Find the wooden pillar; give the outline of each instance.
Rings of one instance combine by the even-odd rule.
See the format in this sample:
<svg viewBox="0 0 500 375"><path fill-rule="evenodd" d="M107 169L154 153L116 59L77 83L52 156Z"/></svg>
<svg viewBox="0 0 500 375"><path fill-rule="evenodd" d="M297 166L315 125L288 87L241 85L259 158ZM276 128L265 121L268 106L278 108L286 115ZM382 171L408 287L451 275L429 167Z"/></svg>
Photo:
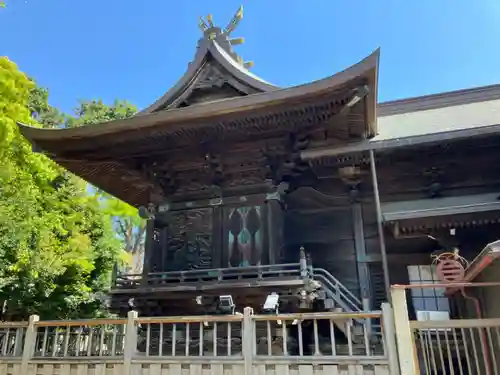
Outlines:
<svg viewBox="0 0 500 375"><path fill-rule="evenodd" d="M214 207L212 215L212 268L223 268L227 267L228 262L227 257L227 246L224 246L224 243L227 238L227 233L224 232L224 215L225 211L223 207Z"/></svg>
<svg viewBox="0 0 500 375"><path fill-rule="evenodd" d="M419 373L418 370L417 359L414 341L414 336L410 324L406 296L406 292L405 288L391 287L391 299L392 303L398 353L400 369L400 375L414 375Z"/></svg>
<svg viewBox="0 0 500 375"><path fill-rule="evenodd" d="M154 219L148 219L146 224L145 243L145 248L143 269L142 276L141 284L145 286L147 285L148 275L151 271L151 264L153 260L153 252L155 247L154 244Z"/></svg>
<svg viewBox="0 0 500 375"><path fill-rule="evenodd" d="M250 307L245 307L244 310L242 328L242 352L244 360L244 371L245 375L253 375L253 358L255 354L255 332L254 325L255 323L252 317L253 313L253 309Z"/></svg>
<svg viewBox="0 0 500 375"><path fill-rule="evenodd" d="M124 364L123 375L132 375L132 359L136 352L137 346L137 331L135 322L139 314L135 311L128 311L127 322L125 337L124 360Z"/></svg>
<svg viewBox="0 0 500 375"><path fill-rule="evenodd" d="M20 374L28 374L28 370L29 362L32 358L35 346L37 333L37 328L35 324L39 321L39 315L30 315L28 326L25 334L25 338L22 356L21 369Z"/></svg>
<svg viewBox="0 0 500 375"><path fill-rule="evenodd" d="M283 262L282 250L283 246L284 216L281 205L278 200L271 199L266 202L267 210L267 222L266 220L268 238L267 243L269 244L268 249L268 254L269 264L277 264Z"/></svg>
<svg viewBox="0 0 500 375"><path fill-rule="evenodd" d="M165 272L167 271L169 266L168 261L168 227L164 227L160 229L159 233L160 239L159 237L160 258L161 258L160 265L160 270L161 272Z"/></svg>
<svg viewBox="0 0 500 375"><path fill-rule="evenodd" d="M352 206L352 213L354 241L357 263L358 275L360 290L360 295L363 300L370 301L369 299L372 294L372 288L370 280L369 269L366 259L366 250L363 224L362 207L360 203L354 203ZM368 306L362 306L366 310L370 310L372 307L370 302Z"/></svg>
<svg viewBox="0 0 500 375"><path fill-rule="evenodd" d="M382 303L382 324L385 352L388 358L389 364L389 374L399 374L399 370L398 353L397 349L395 328L394 317L394 313L392 308L389 303L385 302L386 303Z"/></svg>

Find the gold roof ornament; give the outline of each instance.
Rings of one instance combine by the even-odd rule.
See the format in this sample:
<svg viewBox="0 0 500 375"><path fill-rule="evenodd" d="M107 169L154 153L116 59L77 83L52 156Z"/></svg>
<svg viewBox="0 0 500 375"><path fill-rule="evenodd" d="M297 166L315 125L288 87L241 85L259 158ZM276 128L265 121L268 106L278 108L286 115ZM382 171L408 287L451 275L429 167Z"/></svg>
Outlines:
<svg viewBox="0 0 500 375"><path fill-rule="evenodd" d="M218 29L219 33L223 34L228 38L232 32L236 29L243 17L243 6L240 6L238 10L227 25L223 30L219 27L215 26L212 15L208 14L205 19L201 16L199 19L199 26L200 30L204 33L208 30L213 28L214 29Z"/></svg>
<svg viewBox="0 0 500 375"><path fill-rule="evenodd" d="M228 36L235 30L242 19L243 17L243 6L240 6L238 10L224 30L224 33Z"/></svg>
<svg viewBox="0 0 500 375"><path fill-rule="evenodd" d="M243 17L243 6L240 6L230 21L224 29L215 25L212 14L208 14L205 18L199 16L199 21L198 25L200 30L203 32L205 39L217 41L220 46L233 57L234 60L240 65L247 69L251 68L254 65L253 61L244 62L240 56L233 51L232 46L240 45L244 43L244 38L236 38L230 39L230 35L235 31Z"/></svg>

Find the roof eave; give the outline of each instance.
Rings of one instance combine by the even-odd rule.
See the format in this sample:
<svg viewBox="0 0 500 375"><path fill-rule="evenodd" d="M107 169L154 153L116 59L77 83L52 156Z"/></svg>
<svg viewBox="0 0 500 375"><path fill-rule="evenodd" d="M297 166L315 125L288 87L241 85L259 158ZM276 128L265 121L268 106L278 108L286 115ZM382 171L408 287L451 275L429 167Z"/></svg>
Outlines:
<svg viewBox="0 0 500 375"><path fill-rule="evenodd" d="M369 77L369 85L371 89L367 96L366 107L367 134L366 137L371 138L375 137L378 133L377 118L378 96L378 79L379 69L380 51L380 47L373 53L377 56L374 56L375 64L373 68Z"/></svg>
<svg viewBox="0 0 500 375"><path fill-rule="evenodd" d="M327 78L303 85L245 96L210 102L206 102L187 107L152 113L146 113L140 116L136 116L126 119L111 121L99 125L91 124L69 129L44 129L34 128L18 122L22 134L33 142L46 141L63 142L70 139L85 138L108 135L140 128L152 128L156 126L169 124L173 132L189 121L214 118L227 114L232 114L251 110L251 111L271 105L280 104L289 100L295 100L308 99L317 95L322 95L361 77L366 77L371 84L375 85L375 90L372 89L367 98L368 107L373 108L367 110L372 126L376 126L375 116L376 90L376 81L379 57L378 49L363 60L341 72Z"/></svg>

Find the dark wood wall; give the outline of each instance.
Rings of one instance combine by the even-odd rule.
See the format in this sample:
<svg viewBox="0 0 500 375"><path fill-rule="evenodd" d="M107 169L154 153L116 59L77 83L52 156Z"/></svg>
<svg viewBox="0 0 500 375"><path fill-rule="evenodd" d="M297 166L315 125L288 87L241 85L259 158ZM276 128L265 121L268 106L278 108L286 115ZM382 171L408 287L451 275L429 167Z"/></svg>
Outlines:
<svg viewBox="0 0 500 375"><path fill-rule="evenodd" d="M162 272L198 269L237 267L280 263L283 259L283 211L281 205L274 200L266 201L263 196L255 200L247 202L244 198L240 204L234 204L209 207L189 208L158 214L154 223L154 229L153 234L148 236L146 255L146 263L145 272Z"/></svg>
<svg viewBox="0 0 500 375"><path fill-rule="evenodd" d="M369 296L373 307L378 308L386 296L371 172L368 157L338 159L337 164L323 161L315 164L315 172L320 178L314 186L320 193L313 198L302 193L292 199L291 210L287 212L286 241L288 251L295 251L301 244L312 254L313 262L329 271L349 288L361 296ZM500 136L481 140L467 140L451 143L415 148L399 149L376 155L376 163L381 202L412 200L485 193L500 192ZM390 226L384 226L385 239L390 279L390 284L407 284L409 280L407 267L411 265L423 265L432 263L431 255L447 246L459 245L462 255L471 261L487 242L498 239L498 230L495 225L478 226L472 225L458 229L455 238L451 239L445 224L445 229L423 231L405 236L396 237ZM342 167L348 166L350 161L359 168L358 196L355 203L349 200L346 185L339 177ZM436 186L440 192L435 195L433 190ZM451 222L456 218L442 218ZM440 240L432 240L432 234Z"/></svg>
<svg viewBox="0 0 500 375"><path fill-rule="evenodd" d="M258 254L253 251L247 260L249 264L268 263L298 262L301 245L310 255L314 266L324 268L356 294L370 299L372 308L379 308L382 301L386 300L380 245L370 167L366 158L360 157L352 161L359 169L359 196L353 198L349 193L348 185L339 178L340 167L345 166L346 160L336 166L334 162L313 166L318 181L295 190L286 197L286 212L277 201L235 205L211 209L211 225L198 232L210 249L210 267L238 266L242 263L234 257L234 249L250 245L233 241L242 230L247 230ZM441 196L453 196L500 191L500 139L493 138L485 142L465 142L412 149L403 149L376 155L379 190L382 202L420 199L432 197L431 184L439 183ZM384 229L390 280L391 284L405 284L409 282L407 266L430 264L432 253L441 249L443 244L431 239L427 234L437 234L432 231L397 237L387 225ZM498 239L498 224L480 227L474 226L460 229L456 239L459 243L462 255L471 260L488 241ZM155 266L168 258L159 243L172 243L172 227L163 223L163 230L159 224L155 238L157 250L151 250L153 270L187 269L193 267L186 261L180 265ZM234 215L241 216L238 207L250 208L252 220L235 220ZM254 236L256 231L260 231L259 236Z"/></svg>
<svg viewBox="0 0 500 375"><path fill-rule="evenodd" d="M431 186L437 183L441 188L441 194L445 196L457 196L471 194L478 194L496 191L500 186L500 136L491 136L487 138L475 139L468 139L425 146L401 148L385 152L380 152L376 155L379 187L382 201L395 201L427 198L432 195Z"/></svg>
<svg viewBox="0 0 500 375"><path fill-rule="evenodd" d="M287 211L285 229L285 240L287 252L290 261L298 261L299 250L300 246L304 246L306 253L311 255L313 267L324 268L337 278L349 289L359 295L359 285L354 238L352 214L350 206L325 209L321 211Z"/></svg>

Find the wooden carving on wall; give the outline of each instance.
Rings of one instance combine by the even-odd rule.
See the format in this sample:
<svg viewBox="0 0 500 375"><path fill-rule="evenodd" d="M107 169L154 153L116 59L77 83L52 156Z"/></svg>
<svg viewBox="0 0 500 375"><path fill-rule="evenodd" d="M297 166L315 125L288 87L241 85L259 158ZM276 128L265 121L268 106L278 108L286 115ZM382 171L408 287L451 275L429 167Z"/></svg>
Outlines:
<svg viewBox="0 0 500 375"><path fill-rule="evenodd" d="M213 64L208 64L205 68L201 73L194 87L197 89L207 89L216 87L220 88L226 83L228 82L228 76L221 71L221 69Z"/></svg>
<svg viewBox="0 0 500 375"><path fill-rule="evenodd" d="M212 267L212 227L213 209L208 208L204 209L196 209L174 213L169 228L169 235L167 247L167 269L172 270L206 269Z"/></svg>

